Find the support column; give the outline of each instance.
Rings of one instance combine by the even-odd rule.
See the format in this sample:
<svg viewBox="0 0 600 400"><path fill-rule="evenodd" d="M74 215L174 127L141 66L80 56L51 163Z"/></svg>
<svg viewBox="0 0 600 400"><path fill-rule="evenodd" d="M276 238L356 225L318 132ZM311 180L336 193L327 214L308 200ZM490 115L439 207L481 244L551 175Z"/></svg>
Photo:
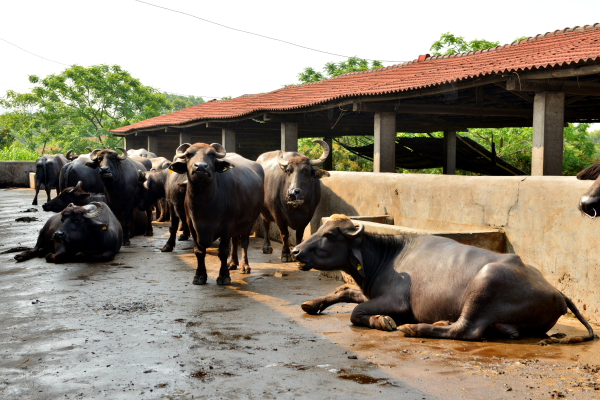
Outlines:
<svg viewBox="0 0 600 400"><path fill-rule="evenodd" d="M376 112L374 119L374 172L395 172L396 117L396 112Z"/></svg>
<svg viewBox="0 0 600 400"><path fill-rule="evenodd" d="M329 155L322 165L322 168L329 171L329 170L333 170L333 139L329 137L330 138L324 138L323 140L328 144L330 149L330 153Z"/></svg>
<svg viewBox="0 0 600 400"><path fill-rule="evenodd" d="M192 140L191 133L189 133L181 132L179 136L180 138L179 143L180 141L180 145L185 143L189 143L192 144Z"/></svg>
<svg viewBox="0 0 600 400"><path fill-rule="evenodd" d="M131 148L128 143L127 136L123 136L123 146L121 146L127 150L130 150Z"/></svg>
<svg viewBox="0 0 600 400"><path fill-rule="evenodd" d="M532 167L531 176L552 175L562 175L564 148L563 142L564 138L564 107L565 97L564 92L540 92L535 95L534 102L533 124L534 130L533 136L532 159Z"/></svg>
<svg viewBox="0 0 600 400"><path fill-rule="evenodd" d="M158 154L158 136L154 136L148 135L147 148L148 151L156 154L157 156Z"/></svg>
<svg viewBox="0 0 600 400"><path fill-rule="evenodd" d="M447 174L452 175L456 174L456 144L457 142L456 131L444 131L443 144L443 174Z"/></svg>
<svg viewBox="0 0 600 400"><path fill-rule="evenodd" d="M281 150L285 152L289 151L298 152L298 124L295 122L281 122Z"/></svg>
<svg viewBox="0 0 600 400"><path fill-rule="evenodd" d="M236 152L237 154L236 133L234 130L226 128L222 128L222 140L221 145L225 148L227 152Z"/></svg>

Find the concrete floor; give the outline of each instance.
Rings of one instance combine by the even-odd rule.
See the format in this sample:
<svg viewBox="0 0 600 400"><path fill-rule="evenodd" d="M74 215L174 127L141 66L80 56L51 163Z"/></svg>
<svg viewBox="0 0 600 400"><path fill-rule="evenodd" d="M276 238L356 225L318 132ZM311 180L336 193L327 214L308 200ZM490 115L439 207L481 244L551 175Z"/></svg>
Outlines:
<svg viewBox="0 0 600 400"><path fill-rule="evenodd" d="M280 247L269 255L261 254L262 239L252 238L249 256L252 269L250 276L233 271L231 286L216 286L217 265L216 248L208 251L209 283L204 286L191 285L195 264L191 242L178 242L174 253L160 253L168 231L168 223L156 223L153 238L136 237L109 264L47 264L43 258L16 264L13 252L0 255L0 399L56 399L60 398L109 399L186 399L197 398L250 399L335 399L390 398L411 399L600 398L600 340L584 344L540 347L535 339L471 342L407 338L398 332L384 332L351 326L349 318L353 305L337 305L318 317L302 313L300 303L334 290L340 283L312 272L300 272L294 263L282 264L278 258ZM0 252L19 246L33 247L40 228L50 215L42 211L28 212L34 192L28 189L0 190ZM586 330L575 320L563 317L551 333L584 334ZM20 217L35 217L39 221L17 222Z"/></svg>

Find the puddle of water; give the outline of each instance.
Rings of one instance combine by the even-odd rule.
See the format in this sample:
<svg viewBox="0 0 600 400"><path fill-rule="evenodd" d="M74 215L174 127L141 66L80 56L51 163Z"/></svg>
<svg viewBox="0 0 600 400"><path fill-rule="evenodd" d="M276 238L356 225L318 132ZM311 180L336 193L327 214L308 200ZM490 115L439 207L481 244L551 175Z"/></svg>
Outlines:
<svg viewBox="0 0 600 400"><path fill-rule="evenodd" d="M348 374L343 372L342 369L342 373L338 375L338 378L345 380L349 380L361 384L382 384L389 383L388 379L382 378L375 378L367 375L361 374Z"/></svg>

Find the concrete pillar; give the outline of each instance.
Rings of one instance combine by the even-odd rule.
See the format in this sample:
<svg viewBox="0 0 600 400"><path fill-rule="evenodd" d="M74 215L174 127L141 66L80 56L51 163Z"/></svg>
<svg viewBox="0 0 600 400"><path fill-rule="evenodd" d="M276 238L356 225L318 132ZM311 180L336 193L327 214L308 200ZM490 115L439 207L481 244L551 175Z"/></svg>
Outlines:
<svg viewBox="0 0 600 400"><path fill-rule="evenodd" d="M295 122L281 122L281 150L285 152L285 151L289 151L298 152L298 124Z"/></svg>
<svg viewBox="0 0 600 400"><path fill-rule="evenodd" d="M192 140L191 133L181 132L179 136L180 136L180 145L186 143L194 144L192 142Z"/></svg>
<svg viewBox="0 0 600 400"><path fill-rule="evenodd" d="M222 140L221 145L225 148L227 152L232 152L230 153L236 152L237 154L236 133L234 130L226 128L222 128Z"/></svg>
<svg viewBox="0 0 600 400"><path fill-rule="evenodd" d="M456 131L444 131L443 142L443 174L449 174L453 175L456 174L456 144L457 142Z"/></svg>
<svg viewBox="0 0 600 400"><path fill-rule="evenodd" d="M396 116L396 112L376 112L374 119L374 172L395 172Z"/></svg>
<svg viewBox="0 0 600 400"><path fill-rule="evenodd" d="M127 141L127 136L123 136L123 146L121 146L127 150L131 149L131 147L129 147L128 140Z"/></svg>
<svg viewBox="0 0 600 400"><path fill-rule="evenodd" d="M330 138L324 138L323 140L329 145L330 149L330 153L329 155L322 165L322 168L329 171L329 170L333 170L333 139L329 137Z"/></svg>
<svg viewBox="0 0 600 400"><path fill-rule="evenodd" d="M563 92L540 92L535 95L534 102L533 128L532 167L531 176L552 175L562 175L564 144L563 146L564 134L564 108L565 96Z"/></svg>
<svg viewBox="0 0 600 400"><path fill-rule="evenodd" d="M152 152L158 155L158 136L154 136L148 135L147 147L147 151Z"/></svg>

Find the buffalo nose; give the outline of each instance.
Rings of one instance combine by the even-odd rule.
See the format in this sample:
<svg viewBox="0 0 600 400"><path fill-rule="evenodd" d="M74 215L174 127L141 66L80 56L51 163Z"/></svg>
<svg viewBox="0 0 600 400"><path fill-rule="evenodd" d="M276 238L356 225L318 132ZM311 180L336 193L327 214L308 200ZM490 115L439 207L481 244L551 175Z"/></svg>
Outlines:
<svg viewBox="0 0 600 400"><path fill-rule="evenodd" d="M600 197L596 196L589 196L585 195L580 198L580 208L584 213L593 218L599 215L600 209Z"/></svg>
<svg viewBox="0 0 600 400"><path fill-rule="evenodd" d="M288 195L292 195L297 196L301 193L301 189L295 188L297 189L290 189L288 193L290 194Z"/></svg>
<svg viewBox="0 0 600 400"><path fill-rule="evenodd" d="M62 239L66 237L66 233L65 233L62 231L56 231L53 236L59 239Z"/></svg>
<svg viewBox="0 0 600 400"><path fill-rule="evenodd" d="M208 164L203 162L199 162L193 165L197 171L207 171L208 169Z"/></svg>
<svg viewBox="0 0 600 400"><path fill-rule="evenodd" d="M301 251L295 247L296 248L292 249L291 254L294 259L298 259L296 258L300 255Z"/></svg>
<svg viewBox="0 0 600 400"><path fill-rule="evenodd" d="M99 168L99 172L102 174L103 173L109 173L110 171L109 167L103 166Z"/></svg>

